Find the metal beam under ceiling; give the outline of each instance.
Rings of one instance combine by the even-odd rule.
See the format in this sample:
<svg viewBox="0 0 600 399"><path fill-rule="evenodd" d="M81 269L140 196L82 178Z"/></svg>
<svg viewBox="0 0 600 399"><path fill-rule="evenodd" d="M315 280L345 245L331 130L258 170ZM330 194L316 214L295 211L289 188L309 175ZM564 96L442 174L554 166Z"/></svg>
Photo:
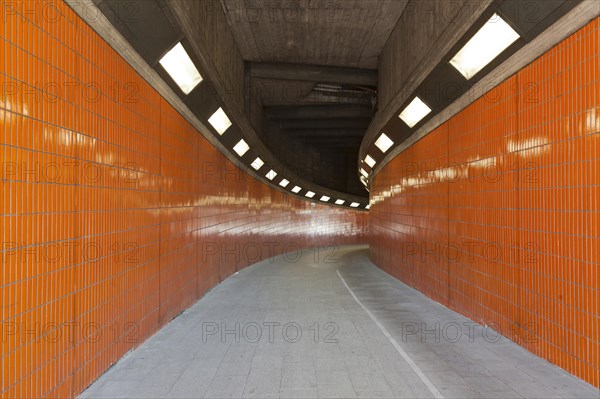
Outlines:
<svg viewBox="0 0 600 399"><path fill-rule="evenodd" d="M298 81L319 82L348 84L364 86L377 86L378 82L378 75L376 70L341 67L286 63L249 62L250 72L251 77L256 78Z"/></svg>
<svg viewBox="0 0 600 399"><path fill-rule="evenodd" d="M290 119L288 120L284 119L279 121L279 127L282 129L343 129L362 129L363 131L369 126L370 120L369 118L333 118L331 119Z"/></svg>
<svg viewBox="0 0 600 399"><path fill-rule="evenodd" d="M362 138L364 134L364 129L284 129L280 131L284 134L296 137L358 137Z"/></svg>
<svg viewBox="0 0 600 399"><path fill-rule="evenodd" d="M372 107L356 105L309 105L307 106L281 106L265 107L265 114L271 119L320 119L343 118L371 118L373 115Z"/></svg>

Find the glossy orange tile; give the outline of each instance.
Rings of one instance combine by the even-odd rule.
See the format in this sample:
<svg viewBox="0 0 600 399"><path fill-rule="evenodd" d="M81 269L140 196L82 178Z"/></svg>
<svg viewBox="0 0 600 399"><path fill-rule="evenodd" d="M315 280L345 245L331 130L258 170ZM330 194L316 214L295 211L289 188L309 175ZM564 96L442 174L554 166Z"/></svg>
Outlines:
<svg viewBox="0 0 600 399"><path fill-rule="evenodd" d="M107 45L62 2L13 1L0 3L2 15L10 19L0 26L1 99L0 108L0 156L3 164L0 194L1 284L3 339L1 349L2 397L74 397L130 349L138 345L219 282L241 268L280 253L318 245L367 242L368 214L306 202L286 195L240 172ZM57 7L51 21L43 11L48 6Z"/></svg>
<svg viewBox="0 0 600 399"><path fill-rule="evenodd" d="M522 346L596 386L600 386L599 329L600 260L598 251L600 195L598 184L600 137L600 81L599 22L597 18L511 77L396 157L377 175L371 188L371 259L383 269L447 306L478 322L490 325Z"/></svg>

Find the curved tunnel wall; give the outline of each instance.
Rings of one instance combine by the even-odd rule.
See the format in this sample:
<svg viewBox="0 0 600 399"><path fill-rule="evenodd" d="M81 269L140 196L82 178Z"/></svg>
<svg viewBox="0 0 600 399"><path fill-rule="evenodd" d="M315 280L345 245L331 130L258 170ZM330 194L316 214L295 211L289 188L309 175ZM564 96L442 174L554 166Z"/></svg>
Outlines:
<svg viewBox="0 0 600 399"><path fill-rule="evenodd" d="M72 11L62 2L3 2L0 29L0 83L2 90L0 109L0 152L2 159L0 219L1 250L2 346L1 361L2 397L71 397L78 394L118 359L236 270L281 252L291 252L290 262L300 248L322 245L361 243L367 242L367 213L316 204L286 195L246 175L225 158Z"/></svg>
<svg viewBox="0 0 600 399"><path fill-rule="evenodd" d="M371 188L370 229L371 259L384 270L436 300L478 322L489 325L531 351L596 386L600 386L600 188L600 79L599 18L584 27L397 156L376 176Z"/></svg>

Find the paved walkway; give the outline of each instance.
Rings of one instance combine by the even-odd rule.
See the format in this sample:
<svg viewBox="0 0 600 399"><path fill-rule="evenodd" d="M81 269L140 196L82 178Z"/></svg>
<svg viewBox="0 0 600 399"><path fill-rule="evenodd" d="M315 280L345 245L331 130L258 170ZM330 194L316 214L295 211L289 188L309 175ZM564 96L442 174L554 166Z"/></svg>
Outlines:
<svg viewBox="0 0 600 399"><path fill-rule="evenodd" d="M598 390L505 339L495 342L496 334L479 326L470 327L467 319L443 307L387 275L369 262L367 247L351 246L342 248L326 259L332 250L305 251L298 261L281 257L255 265L226 280L140 347L127 355L83 393L80 397L173 398L376 398L521 398L600 398ZM430 332L426 334L418 331L424 325Z"/></svg>

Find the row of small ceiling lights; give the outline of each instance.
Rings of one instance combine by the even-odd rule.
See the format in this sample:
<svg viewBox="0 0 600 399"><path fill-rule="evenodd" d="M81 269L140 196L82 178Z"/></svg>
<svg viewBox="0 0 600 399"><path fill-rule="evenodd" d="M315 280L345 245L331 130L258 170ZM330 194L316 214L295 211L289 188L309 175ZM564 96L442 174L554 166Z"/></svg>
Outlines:
<svg viewBox="0 0 600 399"><path fill-rule="evenodd" d="M180 42L164 55L160 62L161 65L185 94L189 94L196 86L202 82L203 78ZM232 123L223 109L220 108L207 120L219 135L223 135L232 125ZM232 148L239 157L243 157L251 148L243 138ZM259 156L249 165L258 172L264 166L264 162ZM271 168L265 176L268 180L273 181L278 173ZM278 184L283 188L287 188L290 184L289 180L283 178ZM295 184L291 190L295 194L299 194L303 189ZM312 191L307 191L304 196L311 199L317 194ZM323 202L328 202L332 199L328 196L324 195L319 200ZM344 205L346 201L338 198L335 202L336 205ZM358 208L361 204L357 202L351 202L349 207ZM365 208L369 209L371 205L366 205Z"/></svg>
<svg viewBox="0 0 600 399"><path fill-rule="evenodd" d="M458 70L465 79L469 80L491 62L521 36L502 18L498 14L494 14L456 54L449 62L452 66ZM411 128L418 124L421 120L431 113L432 109L419 97L415 96L399 115L399 118ZM360 179L363 185L367 187L369 178L377 162L374 156L367 154L359 166ZM384 155L395 143L383 131L374 144Z"/></svg>

